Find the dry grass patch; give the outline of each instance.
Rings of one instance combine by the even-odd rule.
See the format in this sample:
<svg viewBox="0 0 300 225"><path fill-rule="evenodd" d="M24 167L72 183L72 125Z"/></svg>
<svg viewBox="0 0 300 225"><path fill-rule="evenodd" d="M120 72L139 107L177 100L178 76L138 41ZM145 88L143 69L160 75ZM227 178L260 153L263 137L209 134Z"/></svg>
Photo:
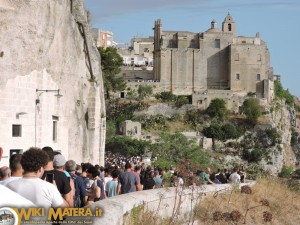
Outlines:
<svg viewBox="0 0 300 225"><path fill-rule="evenodd" d="M175 133L176 132L180 132L187 131L188 128L189 130L189 127L185 122L184 120L178 120L174 121L168 121L166 122L169 128L169 132ZM191 128L190 129L191 131Z"/></svg>
<svg viewBox="0 0 300 225"><path fill-rule="evenodd" d="M256 184L252 187L246 186L241 189L234 187L230 191L213 193L209 196L205 197L193 211L194 215L188 219L190 221L185 221L176 217L163 219L155 212L148 211L146 207L135 207L125 219L124 224L129 225L191 225L239 225L243 224L250 225L260 225L264 224L281 225L300 225L300 200L299 183L294 181L290 182L271 177L258 179ZM160 208L159 210L164 210Z"/></svg>
<svg viewBox="0 0 300 225"><path fill-rule="evenodd" d="M205 198L195 210L198 224L221 224L276 224L295 225L300 224L300 216L299 212L300 208L300 195L299 191L291 191L291 185L285 182L276 178L265 178L258 180L256 185L251 188L251 191L245 191L241 194L241 190L235 188L231 191L224 193L220 193L210 197Z"/></svg>

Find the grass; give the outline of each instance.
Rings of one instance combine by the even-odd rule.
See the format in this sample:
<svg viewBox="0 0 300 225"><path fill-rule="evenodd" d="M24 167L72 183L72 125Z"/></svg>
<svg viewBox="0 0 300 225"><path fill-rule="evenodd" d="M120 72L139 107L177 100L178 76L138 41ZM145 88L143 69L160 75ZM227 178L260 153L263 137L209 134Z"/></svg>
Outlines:
<svg viewBox="0 0 300 225"><path fill-rule="evenodd" d="M242 194L241 190L235 187L231 191L220 193L215 193L204 198L199 205L194 208L194 212L195 224L200 225L207 225L211 224L216 225L224 225L255 224L259 225L263 224L286 225L298 225L300 220L300 214L298 213L300 209L300 198L299 183L294 181L291 183L286 180L271 177L258 179L256 184L252 187L245 187ZM145 208L140 208L137 214L135 209L126 220L124 224L129 225L144 225L166 225L189 224L186 222L178 219L172 220L171 218L165 219L159 218L156 213L145 210Z"/></svg>
<svg viewBox="0 0 300 225"><path fill-rule="evenodd" d="M184 120L176 120L174 121L168 121L166 122L169 128L169 130L168 131L173 133L178 132L191 131L192 129L191 127L186 124Z"/></svg>
<svg viewBox="0 0 300 225"><path fill-rule="evenodd" d="M170 121L166 121L166 123L167 127L165 131L168 132L174 133L179 132L190 131L194 131L188 124L187 125L183 119L178 119L180 120ZM158 135L160 135L162 131L161 129L157 129L151 128L152 129L148 129L147 131L154 135L160 136Z"/></svg>
<svg viewBox="0 0 300 225"><path fill-rule="evenodd" d="M300 218L299 212L300 208L300 194L299 190L291 190L291 187L298 187L291 184L287 184L285 181L275 178L265 178L257 180L256 184L252 189L252 194L247 194L241 193L241 191L236 189L232 191L212 197L206 198L195 210L199 225L205 224L227 224L276 224L294 225L299 224ZM239 221L225 220L227 218L217 217L217 212L221 212L223 215L228 212L230 213L233 211L238 211L241 215ZM264 220L264 212L268 212L267 214L271 215L272 219L269 223ZM262 200L267 201L268 204L263 205Z"/></svg>

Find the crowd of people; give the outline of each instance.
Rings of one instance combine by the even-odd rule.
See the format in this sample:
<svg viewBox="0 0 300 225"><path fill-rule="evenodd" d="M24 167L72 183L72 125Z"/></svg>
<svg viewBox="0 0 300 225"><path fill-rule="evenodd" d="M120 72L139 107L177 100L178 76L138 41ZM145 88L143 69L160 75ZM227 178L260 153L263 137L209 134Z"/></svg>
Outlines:
<svg viewBox="0 0 300 225"><path fill-rule="evenodd" d="M31 148L22 154L15 154L10 157L9 166L4 166L0 168L0 192L12 197L17 197L23 201L18 201L18 207L22 206L53 207L82 207L104 199L132 192L165 187L174 187L196 185L200 183L205 184L239 183L245 181L246 175L242 168L236 168L230 173L226 170L213 173L210 168L200 171L195 172L191 171L183 171L172 166L169 168L160 168L145 164L141 156L131 157L125 157L120 155L107 152L104 166L94 165L90 163L83 163L79 164L72 160L66 160L64 156L60 153L47 146L41 149L37 148ZM16 204L7 198L6 206L16 206ZM0 206L4 206L2 201Z"/></svg>

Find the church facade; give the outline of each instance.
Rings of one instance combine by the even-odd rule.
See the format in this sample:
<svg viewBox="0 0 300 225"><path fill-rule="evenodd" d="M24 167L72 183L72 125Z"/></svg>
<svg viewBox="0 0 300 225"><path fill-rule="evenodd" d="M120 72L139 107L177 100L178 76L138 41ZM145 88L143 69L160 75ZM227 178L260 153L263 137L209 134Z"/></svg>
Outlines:
<svg viewBox="0 0 300 225"><path fill-rule="evenodd" d="M218 97L226 100L229 108L234 108L240 106L245 96L251 94L268 102L273 98L274 94L273 70L270 66L270 54L266 43L260 38L258 33L253 37L236 36L236 24L232 16L228 13L222 24L222 29L218 29L217 23L214 19L211 23L211 28L206 31L201 33L197 33L182 31L166 31L162 30L162 23L160 19L155 21L154 34L154 80L158 80L160 88L171 91L174 94L185 94L193 95L193 104L201 108L205 109L213 98Z"/></svg>

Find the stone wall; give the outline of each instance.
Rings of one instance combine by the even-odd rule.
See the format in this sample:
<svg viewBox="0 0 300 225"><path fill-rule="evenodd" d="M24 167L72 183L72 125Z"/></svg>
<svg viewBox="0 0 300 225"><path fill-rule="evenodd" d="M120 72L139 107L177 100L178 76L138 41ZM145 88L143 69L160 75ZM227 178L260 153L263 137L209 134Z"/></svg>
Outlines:
<svg viewBox="0 0 300 225"><path fill-rule="evenodd" d="M101 69L100 56L92 40L89 30L86 13L82 0L42 0L38 1L34 0L23 1L11 0L0 0L0 10L1 14L0 21L0 50L2 56L0 60L0 69L1 73L0 82L0 144L4 151L4 164L8 164L10 149L21 149L25 150L32 146L42 147L47 145L59 150L68 158L72 158L78 162L87 161L104 165L105 119L105 109ZM22 133L20 137L12 137L12 124L18 124L22 126ZM40 92L36 93L36 89L43 90L59 90L63 97L58 99L54 95L58 92ZM57 121L57 140L53 140L53 120ZM40 103L37 108L35 103L38 97Z"/></svg>
<svg viewBox="0 0 300 225"><path fill-rule="evenodd" d="M131 210L135 207L140 206L144 206L146 210L152 211L157 213L157 216L164 218L168 218L172 217L174 210L178 208L178 212L176 214L176 218L188 221L193 214L194 207L206 196L211 195L217 192L228 191L233 187L229 184L222 184L220 185L204 185L200 187L190 188L182 190L174 188L163 189L163 188L130 193L109 198L95 203L88 207L93 210L101 208L103 211L102 217L88 217L84 220L92 220L93 224L103 224L118 225L123 224L130 215ZM79 221L83 218L75 218L69 217L66 221ZM248 182L247 185L253 186L256 182Z"/></svg>

